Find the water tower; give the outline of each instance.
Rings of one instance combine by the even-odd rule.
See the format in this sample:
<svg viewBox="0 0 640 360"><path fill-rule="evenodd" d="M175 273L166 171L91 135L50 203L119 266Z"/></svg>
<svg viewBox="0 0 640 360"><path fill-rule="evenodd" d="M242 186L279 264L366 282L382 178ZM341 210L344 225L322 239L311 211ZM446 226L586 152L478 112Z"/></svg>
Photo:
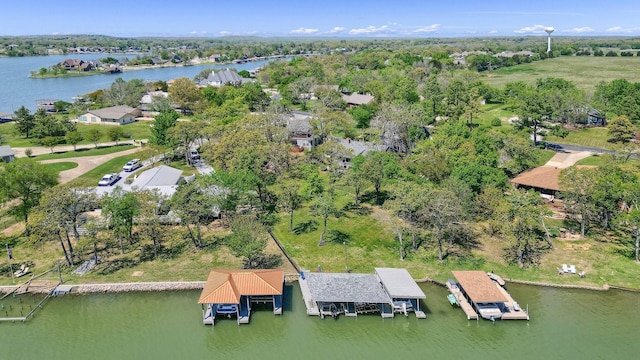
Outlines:
<svg viewBox="0 0 640 360"><path fill-rule="evenodd" d="M547 53L551 52L551 33L554 32L555 29L552 27L545 27L544 30L548 35L548 44Z"/></svg>

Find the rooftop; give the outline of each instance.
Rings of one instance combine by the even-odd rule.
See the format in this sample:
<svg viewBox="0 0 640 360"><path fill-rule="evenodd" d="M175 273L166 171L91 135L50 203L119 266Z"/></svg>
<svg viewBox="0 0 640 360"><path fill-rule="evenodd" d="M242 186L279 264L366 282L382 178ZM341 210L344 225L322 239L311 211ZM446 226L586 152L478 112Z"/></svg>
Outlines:
<svg viewBox="0 0 640 360"><path fill-rule="evenodd" d="M139 188L153 187L170 186L177 185L182 175L182 170L177 169L166 165L162 165L142 172L131 184L132 188L138 187Z"/></svg>
<svg viewBox="0 0 640 360"><path fill-rule="evenodd" d="M198 301L199 304L239 304L240 296L245 295L251 296L264 295L282 295L283 291L284 273L282 269L264 269L260 270L211 270L200 297Z"/></svg>
<svg viewBox="0 0 640 360"><path fill-rule="evenodd" d="M493 281L489 278L486 272L482 271L452 271L460 286L473 302L478 303L486 303L507 302L508 300Z"/></svg>
<svg viewBox="0 0 640 360"><path fill-rule="evenodd" d="M134 114L135 109L129 106L123 105L119 105L121 106L116 106L99 109L89 111L89 113L93 114L101 118L112 119L119 119L123 117L128 114Z"/></svg>
<svg viewBox="0 0 640 360"><path fill-rule="evenodd" d="M343 302L366 303L390 303L391 301L378 279L376 275L370 274L334 273L314 273L310 272L305 274L313 300L320 302Z"/></svg>
<svg viewBox="0 0 640 360"><path fill-rule="evenodd" d="M375 271L389 294L393 298L410 298L425 299L426 297L424 293L416 283L406 269L402 268L375 268Z"/></svg>
<svg viewBox="0 0 640 360"><path fill-rule="evenodd" d="M561 169L555 167L543 166L528 170L520 174L511 180L511 184L528 186L543 189L547 189L557 191L561 191L558 179Z"/></svg>

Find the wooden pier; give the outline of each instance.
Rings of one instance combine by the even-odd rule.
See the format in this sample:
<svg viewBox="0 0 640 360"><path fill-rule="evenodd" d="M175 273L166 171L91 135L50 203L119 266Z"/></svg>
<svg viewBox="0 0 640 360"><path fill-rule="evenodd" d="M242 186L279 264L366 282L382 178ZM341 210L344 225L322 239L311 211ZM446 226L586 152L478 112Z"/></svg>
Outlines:
<svg viewBox="0 0 640 360"><path fill-rule="evenodd" d="M508 300L508 301L503 304L508 307L509 311L507 312L503 311L502 318L504 320L529 320L528 310L522 309L520 307L514 300L508 292L503 287L496 283L496 285L498 288Z"/></svg>
<svg viewBox="0 0 640 360"><path fill-rule="evenodd" d="M468 320L478 320L479 316L475 311L472 306L467 300L462 292L457 285L452 283L450 280L445 283L447 288L450 292L455 297L456 301L459 306L463 311L467 317Z"/></svg>
<svg viewBox="0 0 640 360"><path fill-rule="evenodd" d="M320 316L320 311L317 305L312 296L305 274L309 273L309 270L301 270L301 275L298 281L303 297L307 311L307 315Z"/></svg>

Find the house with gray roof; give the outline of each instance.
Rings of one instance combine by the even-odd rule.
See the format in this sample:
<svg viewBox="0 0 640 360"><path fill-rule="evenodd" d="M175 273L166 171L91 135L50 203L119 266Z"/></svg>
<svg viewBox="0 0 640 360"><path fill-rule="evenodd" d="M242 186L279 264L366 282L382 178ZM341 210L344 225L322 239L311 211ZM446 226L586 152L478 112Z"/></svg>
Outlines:
<svg viewBox="0 0 640 360"><path fill-rule="evenodd" d="M370 103L374 100L374 96L366 94L358 94L354 93L349 95L345 94L341 95L346 104L347 102L347 106L352 106L365 105Z"/></svg>
<svg viewBox="0 0 640 360"><path fill-rule="evenodd" d="M124 105L116 106L93 110L81 115L77 119L77 123L92 124L99 124L122 125L132 123L136 121L136 117L140 116L141 112L140 110Z"/></svg>
<svg viewBox="0 0 640 360"><path fill-rule="evenodd" d="M224 69L219 71L212 71L210 75L205 79L200 82L200 86L206 86L221 87L227 85L239 86L246 82L250 82L253 80L249 79L243 78L237 73L235 69Z"/></svg>
<svg viewBox="0 0 640 360"><path fill-rule="evenodd" d="M0 160L1 160L7 163L13 162L14 158L15 158L15 154L11 147L7 145L3 145L5 146L0 146Z"/></svg>

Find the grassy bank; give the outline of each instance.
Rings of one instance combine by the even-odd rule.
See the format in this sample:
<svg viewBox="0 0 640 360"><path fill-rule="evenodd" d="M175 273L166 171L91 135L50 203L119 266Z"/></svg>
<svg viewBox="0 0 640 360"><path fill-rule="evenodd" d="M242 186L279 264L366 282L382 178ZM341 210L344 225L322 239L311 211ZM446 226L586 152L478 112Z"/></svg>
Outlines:
<svg viewBox="0 0 640 360"><path fill-rule="evenodd" d="M62 159L80 157L94 156L105 155L128 150L136 147L132 145L120 145L114 146L93 148L79 149L74 151L56 152L52 154L45 154L32 157L34 160L38 161L56 159Z"/></svg>

